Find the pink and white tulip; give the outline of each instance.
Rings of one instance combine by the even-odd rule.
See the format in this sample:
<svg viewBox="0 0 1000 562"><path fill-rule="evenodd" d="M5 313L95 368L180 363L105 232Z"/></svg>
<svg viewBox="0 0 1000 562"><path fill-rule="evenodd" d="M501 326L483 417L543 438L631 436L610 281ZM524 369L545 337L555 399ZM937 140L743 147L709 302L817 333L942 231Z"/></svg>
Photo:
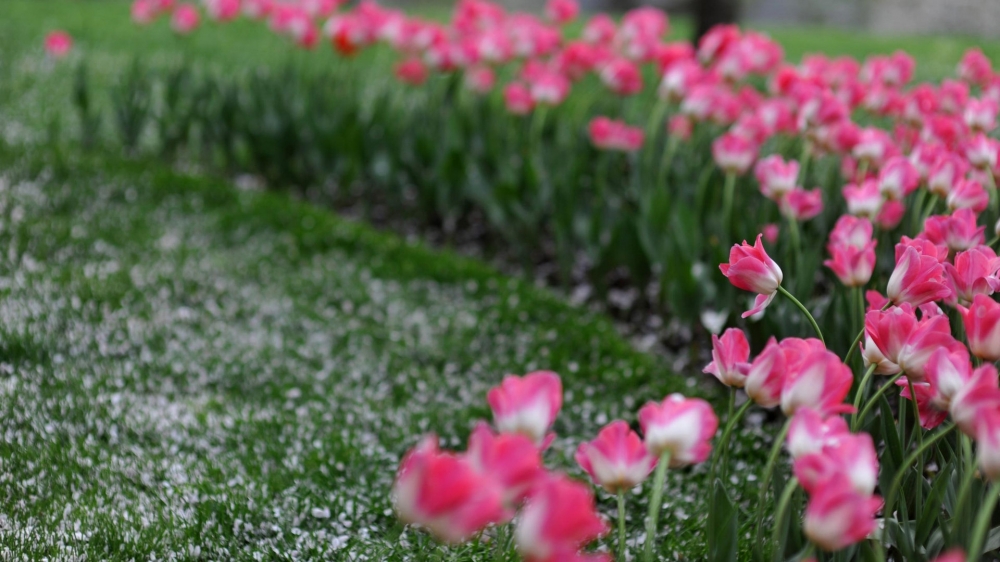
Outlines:
<svg viewBox="0 0 1000 562"><path fill-rule="evenodd" d="M639 410L639 421L645 436L645 444L650 453L658 458L669 453L669 467L674 468L702 462L708 458L711 450L710 442L718 427L718 420L711 406L703 400L686 398L679 394L672 394L659 403L649 402Z"/></svg>
<svg viewBox="0 0 1000 562"><path fill-rule="evenodd" d="M642 440L624 421L617 420L604 427L593 441L583 443L578 447L575 458L578 463L591 477L595 484L614 494L629 490L642 483L656 466L657 458L650 454Z"/></svg>
<svg viewBox="0 0 1000 562"><path fill-rule="evenodd" d="M712 335L712 360L702 372L711 374L716 377L719 381L727 386L737 388L743 388L750 368L749 358L750 354L749 343L744 332L735 328L730 328L724 332L722 336Z"/></svg>
<svg viewBox="0 0 1000 562"><path fill-rule="evenodd" d="M758 294L753 308L741 315L745 318L760 312L768 306L775 296L783 278L781 269L767 254L761 242L761 235L759 235L752 247L745 241L740 245L734 245L730 251L729 262L720 265L720 269L733 285L738 288Z"/></svg>
<svg viewBox="0 0 1000 562"><path fill-rule="evenodd" d="M562 406L562 385L559 376L552 372L541 371L528 374L522 377L511 375L505 377L500 385L491 389L487 396L497 429L504 433L517 433L527 436L537 445L547 444L551 437L547 438L547 433Z"/></svg>

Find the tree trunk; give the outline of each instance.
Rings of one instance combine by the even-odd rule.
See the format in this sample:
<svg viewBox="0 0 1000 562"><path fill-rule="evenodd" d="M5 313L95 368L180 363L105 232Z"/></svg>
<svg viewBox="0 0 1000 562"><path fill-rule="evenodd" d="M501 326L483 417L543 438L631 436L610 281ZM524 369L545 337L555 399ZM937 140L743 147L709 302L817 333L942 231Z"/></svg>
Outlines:
<svg viewBox="0 0 1000 562"><path fill-rule="evenodd" d="M721 24L736 23L739 18L739 0L693 0L693 10L696 20L696 26L694 39L696 43L710 29L716 25Z"/></svg>

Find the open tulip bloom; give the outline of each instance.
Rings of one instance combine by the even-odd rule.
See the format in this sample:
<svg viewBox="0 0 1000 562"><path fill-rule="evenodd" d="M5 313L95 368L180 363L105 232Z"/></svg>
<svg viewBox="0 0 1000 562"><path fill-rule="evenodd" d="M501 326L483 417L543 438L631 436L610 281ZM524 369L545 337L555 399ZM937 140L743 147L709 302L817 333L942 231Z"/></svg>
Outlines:
<svg viewBox="0 0 1000 562"><path fill-rule="evenodd" d="M513 11L487 0L460 0L449 21L430 21L370 2L243 0L134 0L129 12L136 25L168 25L178 36L210 32L242 16L304 50L323 45L345 60L331 76L362 87L338 90L335 104L315 84L290 75L273 82L295 107L276 123L301 143L264 136L260 127L237 131L223 143L206 134L197 146L235 168L287 170L286 153L316 164L301 181L363 186L365 200L402 201L392 211L419 214L435 225L483 224L486 233L517 245L526 272L551 250L568 283L579 265L605 293L610 274L661 289L651 305L677 323L703 321L704 371L722 392L692 386L699 395L724 403L722 432L712 402L697 397L650 395L651 384L634 388L642 409L598 429L589 408L572 407L563 425L563 380L550 370L498 378L484 400L493 418L470 427L466 451L440 451L436 438L412 439L392 485L391 502L400 521L425 531L442 543L495 549L496 559L583 560L629 559L630 544L649 562L657 557L669 469L683 479L692 465L708 462L704 512L683 521L685 537L698 536L714 559L732 560L749 550L754 560L977 560L997 545L994 521L1000 490L1000 302L1000 206L996 178L1000 170L1000 72L979 48L964 53L953 78L937 84L917 82L913 57L902 51L861 60L812 54L793 64L768 36L726 24L709 30L697 44L666 40L670 20L661 10L644 6L615 19L601 13L581 20L577 0L546 0L535 14ZM774 438L760 470L729 460L749 418ZM214 112L266 107L255 90L235 88L250 104L203 104L208 119L231 117ZM618 499L618 533L606 539L609 530L593 485ZM650 498L644 525L626 515L626 495L639 489ZM43 44L52 59L72 52L70 36L54 31ZM756 496L731 487L737 468L754 473ZM577 480L552 469L575 450ZM380 48L395 58L387 70L364 56ZM231 150L235 138L254 156L253 168ZM562 428L583 428L589 434L554 436ZM268 182L300 185L278 171ZM588 381L575 378L567 402ZM736 522L749 504L753 519Z"/></svg>

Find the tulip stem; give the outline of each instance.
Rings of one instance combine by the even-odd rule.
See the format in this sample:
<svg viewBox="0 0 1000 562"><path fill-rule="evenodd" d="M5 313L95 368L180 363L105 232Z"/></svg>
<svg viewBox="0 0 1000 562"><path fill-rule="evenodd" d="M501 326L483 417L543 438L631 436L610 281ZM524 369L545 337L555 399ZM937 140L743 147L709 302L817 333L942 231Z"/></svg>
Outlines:
<svg viewBox="0 0 1000 562"><path fill-rule="evenodd" d="M877 401L899 378L903 376L904 372L901 372L894 375L873 394L859 414L855 413L855 423L852 423L852 427L856 428L857 424L862 423L867 415L875 405Z"/></svg>
<svg viewBox="0 0 1000 562"><path fill-rule="evenodd" d="M656 538L659 514L662 507L662 494L665 481L666 472L670 459L670 452L666 451L661 454L658 462L655 473L651 499L649 505L649 510L647 520L646 531L645 554L644 558L646 562L653 562L653 548Z"/></svg>
<svg viewBox="0 0 1000 562"><path fill-rule="evenodd" d="M884 518L893 517L893 509L895 497L901 486L903 479L907 472L907 468L915 463L918 456L922 455L933 445L946 436L955 428L955 424L949 424L941 429L932 437L924 441L924 443L909 455L900 466L893 480L888 493L885 497Z"/></svg>
<svg viewBox="0 0 1000 562"><path fill-rule="evenodd" d="M727 172L725 179L723 198L724 225L731 238L735 229L731 223L732 217L732 209L734 202L736 179L736 174L732 172Z"/></svg>
<svg viewBox="0 0 1000 562"><path fill-rule="evenodd" d="M970 438L962 433L961 437L962 452L964 463L964 473L955 505L953 520L960 521L954 525L964 524L964 507L970 496L972 484L975 478L975 468L972 459L972 451Z"/></svg>
<svg viewBox="0 0 1000 562"><path fill-rule="evenodd" d="M981 555L987 531L1000 494L1000 482L994 482L990 487L986 500L980 509L976 519L974 530L968 552L971 559L978 559Z"/></svg>
<svg viewBox="0 0 1000 562"><path fill-rule="evenodd" d="M618 519L618 542L617 546L618 553L616 559L622 561L626 560L625 556L626 546L625 503L625 494L624 490L620 490L617 495Z"/></svg>
<svg viewBox="0 0 1000 562"><path fill-rule="evenodd" d="M768 490L782 447L790 428L791 422L791 417L785 423L775 440L769 455L760 486L757 500L758 504L754 537L755 537L754 544L760 544L760 535L763 521Z"/></svg>
<svg viewBox="0 0 1000 562"><path fill-rule="evenodd" d="M877 367L877 364L872 364L866 371L859 385L855 399L853 404L854 408L854 413L851 425L852 431L856 432L859 421L858 412L865 393L873 375Z"/></svg>
<svg viewBox="0 0 1000 562"><path fill-rule="evenodd" d="M798 478L792 477L787 484L781 496L777 507L772 535L772 561L779 562L783 557L783 553L781 547L781 537L789 506L794 493L798 487Z"/></svg>
<svg viewBox="0 0 1000 562"><path fill-rule="evenodd" d="M730 415L728 416L727 423L721 436L719 444L715 451L710 472L710 486L714 486L714 483L717 472L717 468L721 461L723 468L722 476L724 480L726 473L725 468L728 456L730 437L736 425L753 403L751 400L747 400L734 415L732 405L730 408ZM733 389L731 397L735 399L736 390Z"/></svg>
<svg viewBox="0 0 1000 562"><path fill-rule="evenodd" d="M802 303L783 287L779 285L777 289L779 293L780 293L793 302L806 317L812 326L818 337L825 345L825 340L821 331L814 317Z"/></svg>
<svg viewBox="0 0 1000 562"><path fill-rule="evenodd" d="M657 187L665 189L667 187L669 175L668 174L669 169L675 154L678 148L680 139L676 136L670 136L668 140L663 159L660 164L658 178Z"/></svg>
<svg viewBox="0 0 1000 562"><path fill-rule="evenodd" d="M851 345L845 357L844 362L847 365L849 365L854 352L859 346L860 342L866 331L863 326Z"/></svg>

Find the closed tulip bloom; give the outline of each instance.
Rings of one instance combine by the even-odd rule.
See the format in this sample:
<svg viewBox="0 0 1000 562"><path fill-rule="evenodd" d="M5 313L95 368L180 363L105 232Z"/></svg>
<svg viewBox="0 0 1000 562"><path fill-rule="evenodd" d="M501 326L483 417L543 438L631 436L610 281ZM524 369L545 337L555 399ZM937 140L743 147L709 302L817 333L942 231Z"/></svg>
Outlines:
<svg viewBox="0 0 1000 562"><path fill-rule="evenodd" d="M935 558L932 562L968 562L967 558L964 551L960 549L955 549L950 551Z"/></svg>
<svg viewBox="0 0 1000 562"><path fill-rule="evenodd" d="M864 248L858 248L852 245L838 245L830 244L827 248L832 258L824 261L824 265L832 270L842 284L848 287L861 287L868 283L873 273L876 260L876 255L875 251L876 241L870 240Z"/></svg>
<svg viewBox="0 0 1000 562"><path fill-rule="evenodd" d="M394 72L397 79L404 83L412 85L420 85L425 82L429 74L427 67L419 58L410 58L396 65Z"/></svg>
<svg viewBox="0 0 1000 562"><path fill-rule="evenodd" d="M749 358L750 354L750 347L745 334L741 329L731 328L724 332L721 338L713 333L712 338L712 360L702 372L714 375L722 383L733 388L743 388L750 368Z"/></svg>
<svg viewBox="0 0 1000 562"><path fill-rule="evenodd" d="M534 108L535 103L528 88L524 85L519 83L511 83L504 88L503 93L504 102L508 112L517 115L525 115L531 112Z"/></svg>
<svg viewBox="0 0 1000 562"><path fill-rule="evenodd" d="M605 44L611 41L617 31L617 27L614 20L606 14L601 13L595 15L590 18L585 26L581 35L584 41L594 44Z"/></svg>
<svg viewBox="0 0 1000 562"><path fill-rule="evenodd" d="M537 561L572 559L582 547L606 533L609 528L597 511L593 495L589 486L562 475L551 474L540 481L526 503L516 524L514 535L517 550L526 560Z"/></svg>
<svg viewBox="0 0 1000 562"><path fill-rule="evenodd" d="M229 21L234 19L240 14L240 0L208 0L205 4L207 14L211 20L221 22Z"/></svg>
<svg viewBox="0 0 1000 562"><path fill-rule="evenodd" d="M862 356L865 369L867 369L874 365L876 366L874 374L883 375L893 375L899 373L901 370L899 366L887 359L883 353L874 342L869 334L866 333L861 349Z"/></svg>
<svg viewBox="0 0 1000 562"><path fill-rule="evenodd" d="M518 434L497 434L484 422L479 422L470 436L465 457L472 466L483 475L492 479L501 489L504 505L510 508L516 507L527 495L533 485L544 473L540 450L528 437Z"/></svg>
<svg viewBox="0 0 1000 562"><path fill-rule="evenodd" d="M972 180L959 179L953 186L951 191L948 195L946 200L949 209L953 211L961 209L969 209L976 213L981 213L987 208L989 201L989 195L980 182Z"/></svg>
<svg viewBox="0 0 1000 562"><path fill-rule="evenodd" d="M977 47L968 49L958 64L957 71L959 78L971 84L985 86L989 81L993 74L990 59L984 55L981 49Z"/></svg>
<svg viewBox="0 0 1000 562"><path fill-rule="evenodd" d="M973 131L988 133L996 127L998 108L997 102L989 98L983 98L981 99L971 99L966 102L963 115L966 125Z"/></svg>
<svg viewBox="0 0 1000 562"><path fill-rule="evenodd" d="M644 142L644 133L642 129L629 126L623 122L612 120L606 117L601 116L593 119L588 126L589 135L594 146L601 149L628 152L639 150Z"/></svg>
<svg viewBox="0 0 1000 562"><path fill-rule="evenodd" d="M938 196L947 198L954 186L964 177L968 170L968 164L965 159L951 152L941 152L928 170L927 177L928 190Z"/></svg>
<svg viewBox="0 0 1000 562"><path fill-rule="evenodd" d="M876 219L885 202L885 198L880 191L877 182L873 180L866 180L861 185L849 184L844 187L842 192L847 204L848 212L852 215L860 217L864 217L872 220Z"/></svg>
<svg viewBox="0 0 1000 562"><path fill-rule="evenodd" d="M550 0L546 3L545 10L546 17L552 22L558 24L564 24L573 20L578 16L580 9L579 5L576 0Z"/></svg>
<svg viewBox="0 0 1000 562"><path fill-rule="evenodd" d="M891 156L895 148L891 138L888 133L881 129L875 128L866 128L861 130L858 140L852 151L852 155L860 161L867 161L875 167L880 167L884 160Z"/></svg>
<svg viewBox="0 0 1000 562"><path fill-rule="evenodd" d="M159 16L160 12L156 0L135 0L131 6L130 13L132 21L136 24L141 25L145 25L151 23Z"/></svg>
<svg viewBox="0 0 1000 562"><path fill-rule="evenodd" d="M976 435L978 462L983 474L992 481L1000 480L1000 410L990 409L982 412L981 417L977 424Z"/></svg>
<svg viewBox="0 0 1000 562"><path fill-rule="evenodd" d="M973 298L969 308L959 307L970 349L973 355L983 360L991 362L1000 361L1000 303L985 294L977 294Z"/></svg>
<svg viewBox="0 0 1000 562"><path fill-rule="evenodd" d="M934 352L929 359L925 368L927 382L932 390L931 400L934 407L940 410L948 411L954 398L969 382L972 378L973 369L968 353L964 348L952 350L943 348Z"/></svg>
<svg viewBox="0 0 1000 562"><path fill-rule="evenodd" d="M861 493L846 485L830 485L819 488L812 496L806 508L803 526L803 530L808 539L821 549L830 552L841 550L866 538L876 527L874 516L882 505L882 499Z"/></svg>
<svg viewBox="0 0 1000 562"><path fill-rule="evenodd" d="M620 58L611 61L604 65L599 74L602 82L613 92L622 96L628 96L633 95L641 91L643 87L642 76L637 66L632 62L626 59Z"/></svg>
<svg viewBox="0 0 1000 562"><path fill-rule="evenodd" d="M538 105L544 105L555 106L561 104L567 96L570 90L571 85L568 79L559 72L548 71L534 76L529 85L529 89L533 102Z"/></svg>
<svg viewBox="0 0 1000 562"><path fill-rule="evenodd" d="M45 36L44 46L48 55L54 58L62 58L69 54L73 45L73 41L70 35L63 31L52 31Z"/></svg>
<svg viewBox="0 0 1000 562"><path fill-rule="evenodd" d="M924 230L918 237L929 240L936 245L944 245L953 252L967 250L985 243L985 226L978 226L976 213L969 209L959 209L952 215L943 215L931 216L925 221Z"/></svg>
<svg viewBox="0 0 1000 562"><path fill-rule="evenodd" d="M890 231L896 228L901 221L906 211L906 207L903 202L895 200L886 200L875 218L875 222L883 231Z"/></svg>
<svg viewBox="0 0 1000 562"><path fill-rule="evenodd" d="M803 488L810 494L814 494L822 487L845 482L859 494L869 495L873 493L878 482L878 461L874 443L870 435L866 433L855 434L844 432L829 440L820 451L798 457L794 462L793 469Z"/></svg>
<svg viewBox="0 0 1000 562"><path fill-rule="evenodd" d="M658 459L651 455L640 437L623 421L617 420L604 427L593 441L583 443L578 447L575 458L578 463L591 477L595 484L614 494L631 489L644 481L655 467Z"/></svg>
<svg viewBox="0 0 1000 562"><path fill-rule="evenodd" d="M758 147L751 141L742 136L731 133L725 133L712 142L712 152L715 162L724 172L741 175L747 172L754 163L757 156Z"/></svg>
<svg viewBox="0 0 1000 562"><path fill-rule="evenodd" d="M851 407L843 403L850 389L854 379L850 369L833 352L816 350L804 356L795 369L790 369L783 382L781 394L781 407L786 416L793 416L798 409L803 408L813 409L825 415L850 411Z"/></svg>
<svg viewBox="0 0 1000 562"><path fill-rule="evenodd" d="M987 246L979 246L955 255L954 264L948 263L943 264L951 282L953 295L949 300L949 304L969 304L977 294L990 295L1000 287L1000 281L997 277L997 272L1000 267L1000 260L992 249Z"/></svg>
<svg viewBox="0 0 1000 562"><path fill-rule="evenodd" d="M948 415L948 410L941 410L936 404L934 387L928 382L912 381L904 376L895 381L896 386L900 387L900 398L906 401L913 401L915 396L920 426L926 429L932 429L944 422ZM913 393L909 392L912 386Z"/></svg>
<svg viewBox="0 0 1000 562"><path fill-rule="evenodd" d="M887 288L887 295L895 304L908 303L917 306L926 303L948 298L951 294L951 290L944 273L944 269L938 258L921 251L914 247L898 244L896 248L896 266L889 280Z"/></svg>
<svg viewBox="0 0 1000 562"><path fill-rule="evenodd" d="M819 188L809 191L802 189L796 188L784 195L779 202L779 207L783 215L793 220L800 221L805 221L818 216L823 210L822 192Z"/></svg>
<svg viewBox="0 0 1000 562"><path fill-rule="evenodd" d="M971 437L976 438L976 425L985 411L1000 408L1000 388L998 388L998 373L993 364L987 363L977 368L972 372L972 376L952 398L949 412L953 421L960 430Z"/></svg>
<svg viewBox="0 0 1000 562"><path fill-rule="evenodd" d="M915 330L918 320L911 305L905 303L885 310L871 310L866 313L865 320L865 328L866 334L881 353L884 358L890 362L895 363L908 335Z"/></svg>
<svg viewBox="0 0 1000 562"><path fill-rule="evenodd" d="M778 200L785 194L795 189L799 171L799 163L794 160L786 162L778 153L762 159L756 164L754 172L760 186L761 192L767 197L773 200Z"/></svg>
<svg viewBox="0 0 1000 562"><path fill-rule="evenodd" d="M562 387L560 377L553 372L539 371L520 377L512 375L505 376L500 386L490 389L487 398L494 417L494 422L498 430L504 433L517 433L525 435L538 445L546 442L546 434L562 406Z"/></svg>
<svg viewBox="0 0 1000 562"><path fill-rule="evenodd" d="M917 323L913 330L907 334L905 342L899 350L894 362L912 379L916 381L923 381L926 375L925 368L932 353L942 348L953 350L960 349L964 346L951 335L950 325L947 316L942 315L930 317L926 316Z"/></svg>
<svg viewBox="0 0 1000 562"><path fill-rule="evenodd" d="M901 156L897 156L887 160L885 164L881 167L878 180L880 192L888 199L901 200L911 193L915 191L920 181L920 174L907 158Z"/></svg>
<svg viewBox="0 0 1000 562"><path fill-rule="evenodd" d="M477 472L467 461L454 455L440 452L437 448L435 437L428 437L406 455L402 462L392 490L393 503L400 518L403 522L424 527L439 540L447 543L456 544L466 540L489 524L508 520L512 514L504 509L500 491L490 478Z"/></svg>
<svg viewBox="0 0 1000 562"><path fill-rule="evenodd" d="M187 34L193 31L198 27L200 19L198 10L192 4L179 4L173 13L171 20L171 26L174 31L179 34Z"/></svg>
<svg viewBox="0 0 1000 562"><path fill-rule="evenodd" d="M782 269L766 254L759 234L752 247L745 241L740 245L734 245L730 251L729 262L720 265L720 269L733 285L738 288L758 294L753 308L741 315L745 318L762 311L768 306L775 296L783 278Z"/></svg>
<svg viewBox="0 0 1000 562"><path fill-rule="evenodd" d="M768 408L780 405L781 392L787 372L786 367L785 355L776 340L773 336L751 364L744 387L748 397L761 407Z"/></svg>
<svg viewBox="0 0 1000 562"><path fill-rule="evenodd" d="M466 70L465 75L465 84L468 89L473 92L482 95L489 93L493 88L496 80L494 71L490 67L477 65Z"/></svg>
<svg viewBox="0 0 1000 562"><path fill-rule="evenodd" d="M710 442L718 427L718 420L710 405L703 400L686 398L679 394L672 394L660 403L650 402L641 408L639 414L639 421L645 436L645 444L650 453L657 457L670 453L669 466L675 468L702 462L708 458L711 450Z"/></svg>
<svg viewBox="0 0 1000 562"><path fill-rule="evenodd" d="M788 450L793 460L809 454L822 452L824 447L838 439L843 434L848 434L849 430L845 419L839 415L825 416L816 410L806 407L798 409L790 421L787 443Z"/></svg>
<svg viewBox="0 0 1000 562"><path fill-rule="evenodd" d="M970 139L966 144L966 156L973 167L985 170L990 170L996 168L998 155L998 141L992 138L988 137L983 133L980 133Z"/></svg>

